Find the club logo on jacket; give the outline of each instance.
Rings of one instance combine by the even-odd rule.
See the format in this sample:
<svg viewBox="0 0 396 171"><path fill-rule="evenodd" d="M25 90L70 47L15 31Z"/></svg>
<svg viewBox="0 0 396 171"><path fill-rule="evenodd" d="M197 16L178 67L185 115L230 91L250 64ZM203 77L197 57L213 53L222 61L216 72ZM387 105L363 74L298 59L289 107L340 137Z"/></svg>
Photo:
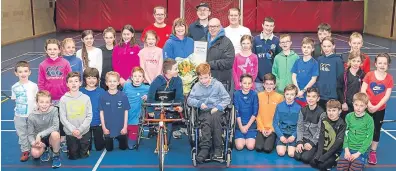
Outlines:
<svg viewBox="0 0 396 171"><path fill-rule="evenodd" d="M117 108L122 108L122 103L123 105L122 101L118 101L117 106Z"/></svg>
<svg viewBox="0 0 396 171"><path fill-rule="evenodd" d="M330 64L322 63L320 65L320 70L323 71L329 72L330 71L330 67L331 65Z"/></svg>
<svg viewBox="0 0 396 171"><path fill-rule="evenodd" d="M63 67L61 66L50 66L46 68L46 74L49 80L50 79L59 79L63 78L64 75L62 71L63 69Z"/></svg>

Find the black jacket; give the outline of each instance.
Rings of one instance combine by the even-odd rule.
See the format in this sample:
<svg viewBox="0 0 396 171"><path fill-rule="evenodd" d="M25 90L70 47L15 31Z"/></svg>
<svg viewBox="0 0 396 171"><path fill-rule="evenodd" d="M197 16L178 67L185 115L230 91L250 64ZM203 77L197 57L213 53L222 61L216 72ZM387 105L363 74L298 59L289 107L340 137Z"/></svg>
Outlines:
<svg viewBox="0 0 396 171"><path fill-rule="evenodd" d="M224 84L231 85L232 75L232 68L235 56L235 51L232 43L229 38L227 38L224 34L223 28L219 33L215 40L211 43L211 47L209 44L210 44L208 40L207 35L204 39L208 42L209 47L207 53L207 63L210 65L211 69L212 76Z"/></svg>
<svg viewBox="0 0 396 171"><path fill-rule="evenodd" d="M314 158L316 160L323 162L327 161L331 156L335 155L339 155L342 150L342 146L343 144L346 127L346 123L340 118L336 121L331 121L327 116L326 118L322 120L320 134L318 144L318 149Z"/></svg>
<svg viewBox="0 0 396 171"><path fill-rule="evenodd" d="M360 91L363 80L365 76L365 72L360 69L357 71L356 76L352 75L348 68L346 71L345 69L343 76L338 77L337 89L337 93L341 104L346 103L347 103L350 108L352 106L353 96Z"/></svg>

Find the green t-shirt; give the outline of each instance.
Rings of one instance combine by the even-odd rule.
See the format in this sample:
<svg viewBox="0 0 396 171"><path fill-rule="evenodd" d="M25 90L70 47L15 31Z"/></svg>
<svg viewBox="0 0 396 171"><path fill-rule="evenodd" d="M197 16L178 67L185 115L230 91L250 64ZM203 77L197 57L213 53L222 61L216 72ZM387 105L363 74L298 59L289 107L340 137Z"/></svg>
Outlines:
<svg viewBox="0 0 396 171"><path fill-rule="evenodd" d="M356 150L360 152L362 154L366 153L371 143L373 138L374 128L374 122L372 118L369 114L365 112L365 114L361 117L357 117L353 111L346 116L345 121L347 126L344 138L344 140L343 149L348 148L352 150Z"/></svg>

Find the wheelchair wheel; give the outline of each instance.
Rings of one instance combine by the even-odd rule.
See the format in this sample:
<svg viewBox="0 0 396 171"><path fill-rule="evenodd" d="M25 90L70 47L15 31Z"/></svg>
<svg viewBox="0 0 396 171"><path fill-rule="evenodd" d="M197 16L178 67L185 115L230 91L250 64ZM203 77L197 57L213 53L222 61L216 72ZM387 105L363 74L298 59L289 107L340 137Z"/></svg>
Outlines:
<svg viewBox="0 0 396 171"><path fill-rule="evenodd" d="M162 127L161 129L160 127L158 136L160 136L160 140L158 152L159 162L159 167L160 171L163 171L164 169L164 163L165 153L164 144L165 146L164 137L164 131Z"/></svg>

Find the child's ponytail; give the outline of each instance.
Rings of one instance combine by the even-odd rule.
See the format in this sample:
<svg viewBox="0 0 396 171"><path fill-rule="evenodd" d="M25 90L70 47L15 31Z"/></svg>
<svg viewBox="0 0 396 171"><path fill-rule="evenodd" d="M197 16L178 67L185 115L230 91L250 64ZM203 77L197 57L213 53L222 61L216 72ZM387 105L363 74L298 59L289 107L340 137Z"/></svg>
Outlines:
<svg viewBox="0 0 396 171"><path fill-rule="evenodd" d="M87 68L89 63L88 54L84 41L82 41L83 46L82 47L82 57L83 67L86 68ZM83 40L86 36L91 35L93 36L93 31L91 30L86 30L82 32L81 40L82 38Z"/></svg>

